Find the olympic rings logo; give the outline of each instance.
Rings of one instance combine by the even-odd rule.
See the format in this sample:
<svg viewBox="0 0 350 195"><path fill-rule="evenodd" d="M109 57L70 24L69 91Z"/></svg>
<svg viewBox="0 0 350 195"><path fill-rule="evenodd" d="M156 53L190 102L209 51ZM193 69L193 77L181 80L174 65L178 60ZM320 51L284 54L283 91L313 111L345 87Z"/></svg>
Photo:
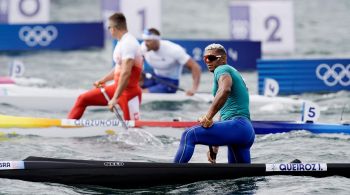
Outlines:
<svg viewBox="0 0 350 195"><path fill-rule="evenodd" d="M44 46L48 46L51 42L57 38L58 32L57 28L51 25L46 27L45 28L41 26L35 26L32 28L28 26L25 26L20 29L19 34L20 39L26 43L29 47L33 47L37 45Z"/></svg>
<svg viewBox="0 0 350 195"><path fill-rule="evenodd" d="M323 80L326 85L331 87L337 85L338 83L342 86L349 86L350 84L350 64L348 64L345 68L345 65L337 63L330 67L329 65L325 64L321 64L317 66L316 71L316 76L321 80Z"/></svg>

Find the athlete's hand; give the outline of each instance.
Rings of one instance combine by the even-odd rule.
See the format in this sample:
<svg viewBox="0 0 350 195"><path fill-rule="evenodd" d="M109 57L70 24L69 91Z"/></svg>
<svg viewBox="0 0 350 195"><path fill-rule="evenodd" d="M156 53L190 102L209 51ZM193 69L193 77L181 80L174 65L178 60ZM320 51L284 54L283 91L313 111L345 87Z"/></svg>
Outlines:
<svg viewBox="0 0 350 195"><path fill-rule="evenodd" d="M213 150L213 154L214 152L213 156L210 151L210 149L207 153L208 161L211 163L215 164L216 162L216 158L218 151L219 147L217 146L211 146Z"/></svg>
<svg viewBox="0 0 350 195"><path fill-rule="evenodd" d="M97 80L99 81L95 81L93 84L96 88L103 87L105 84L106 83L101 80Z"/></svg>
<svg viewBox="0 0 350 195"><path fill-rule="evenodd" d="M115 111L113 110L115 106L117 103L117 102L116 98L113 97L108 103L108 107L112 113L113 112Z"/></svg>
<svg viewBox="0 0 350 195"><path fill-rule="evenodd" d="M196 90L190 89L192 90L187 90L186 93L187 96L193 96L195 94Z"/></svg>
<svg viewBox="0 0 350 195"><path fill-rule="evenodd" d="M212 126L213 124L213 120L208 118L206 115L202 115L204 116L199 117L198 121L201 126L205 128L208 128Z"/></svg>

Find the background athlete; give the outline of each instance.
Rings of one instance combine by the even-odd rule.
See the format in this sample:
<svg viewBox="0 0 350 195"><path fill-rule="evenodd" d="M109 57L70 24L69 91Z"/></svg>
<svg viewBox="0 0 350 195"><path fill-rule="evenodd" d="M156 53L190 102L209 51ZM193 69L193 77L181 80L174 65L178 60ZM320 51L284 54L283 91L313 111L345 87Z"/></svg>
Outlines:
<svg viewBox="0 0 350 195"><path fill-rule="evenodd" d="M212 44L205 47L204 60L210 72L214 73L213 95L215 96L213 102L205 115L199 118L200 126L195 126L186 130L181 137L180 145L174 160L175 163L186 163L191 159L196 144L200 144L212 146L219 146L226 145L228 149L228 163L251 163L250 150L255 138L255 134L250 120L249 101L249 95L245 84L239 72L234 68L227 64L226 50L221 44ZM220 111L221 121L213 123L213 118L218 111ZM208 151L208 160L215 164L215 160L210 156ZM218 147L215 147L214 152L218 153Z"/></svg>
<svg viewBox="0 0 350 195"><path fill-rule="evenodd" d="M143 36L144 41L141 45L142 53L146 62L153 68L154 72L153 78L149 79L145 79L142 87L144 92L157 93L174 93L177 91L179 84L179 80L182 73L183 66L185 65L191 70L192 74L193 81L192 88L186 91L186 95L194 95L198 89L200 80L201 71L200 67L185 51L181 46L170 41L166 40L161 40L160 33L157 29L151 28L144 31Z"/></svg>
<svg viewBox="0 0 350 195"><path fill-rule="evenodd" d="M118 41L113 53L113 59L115 63L115 67L105 76L93 84L96 88L80 95L77 100L74 106L67 117L73 119L79 119L83 114L87 106L95 106L108 105L111 111L114 105L119 104L119 105L123 112L124 120L139 120L139 109L141 100L142 90L139 85L139 80L142 72L143 62L139 43L135 37L129 33L128 34L126 19L122 13L116 13L109 17L109 24L108 28L112 37L117 39ZM113 79L115 83L104 87L111 100L108 103L98 87Z"/></svg>

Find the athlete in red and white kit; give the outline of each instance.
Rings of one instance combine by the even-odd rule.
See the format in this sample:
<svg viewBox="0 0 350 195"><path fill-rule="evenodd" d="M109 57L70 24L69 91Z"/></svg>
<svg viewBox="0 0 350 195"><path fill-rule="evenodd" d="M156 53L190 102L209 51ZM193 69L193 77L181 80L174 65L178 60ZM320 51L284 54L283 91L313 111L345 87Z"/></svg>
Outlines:
<svg viewBox="0 0 350 195"><path fill-rule="evenodd" d="M128 34L126 19L122 13L116 13L109 17L109 24L108 29L114 39L115 37L118 41L113 53L113 59L115 63L115 67L105 76L93 84L96 88L90 90L80 95L77 100L74 106L71 110L68 116L69 119L77 119L81 118L87 106L97 106L108 105L109 109L112 110L114 105L118 104L123 112L124 120L138 120L140 116L139 106L140 107L142 91L139 85L139 80L142 72L143 64L143 59L142 57L139 43L135 37L129 33ZM108 103L98 87L103 86L105 87L106 92L111 99ZM114 79L113 85L104 86L105 84L105 83Z"/></svg>

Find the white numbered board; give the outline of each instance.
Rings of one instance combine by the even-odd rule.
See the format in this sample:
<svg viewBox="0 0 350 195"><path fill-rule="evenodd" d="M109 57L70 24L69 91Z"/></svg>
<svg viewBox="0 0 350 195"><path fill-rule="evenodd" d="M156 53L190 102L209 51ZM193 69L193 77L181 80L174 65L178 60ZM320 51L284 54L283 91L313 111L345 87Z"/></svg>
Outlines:
<svg viewBox="0 0 350 195"><path fill-rule="evenodd" d="M9 0L8 2L7 0L8 6L8 23L12 24L23 23L48 23L50 20L50 0Z"/></svg>
<svg viewBox="0 0 350 195"><path fill-rule="evenodd" d="M264 96L273 97L277 96L279 91L279 86L278 82L274 79L270 78L265 78L264 85Z"/></svg>
<svg viewBox="0 0 350 195"><path fill-rule="evenodd" d="M156 28L161 31L160 26L161 28L161 0L122 0L121 2L121 6L120 8L122 13L124 13L127 19L128 26L128 30L135 36L140 39L143 32L145 28Z"/></svg>
<svg viewBox="0 0 350 195"><path fill-rule="evenodd" d="M302 107L302 116L301 121L304 122L316 122L320 116L320 107L315 103L311 101L304 101Z"/></svg>
<svg viewBox="0 0 350 195"><path fill-rule="evenodd" d="M262 41L262 51L265 53L282 53L293 52L295 47L294 28L294 24L293 3L290 1L235 1L231 3L229 8L230 12L230 30L231 38L238 40L247 40Z"/></svg>
<svg viewBox="0 0 350 195"><path fill-rule="evenodd" d="M145 28L156 28L160 31L161 23L161 0L102 0L103 15L104 23L106 28L107 28L109 16L116 12L122 12L125 16L127 20L128 29L132 34L138 38L141 38L142 33ZM107 32L107 38L109 35Z"/></svg>

